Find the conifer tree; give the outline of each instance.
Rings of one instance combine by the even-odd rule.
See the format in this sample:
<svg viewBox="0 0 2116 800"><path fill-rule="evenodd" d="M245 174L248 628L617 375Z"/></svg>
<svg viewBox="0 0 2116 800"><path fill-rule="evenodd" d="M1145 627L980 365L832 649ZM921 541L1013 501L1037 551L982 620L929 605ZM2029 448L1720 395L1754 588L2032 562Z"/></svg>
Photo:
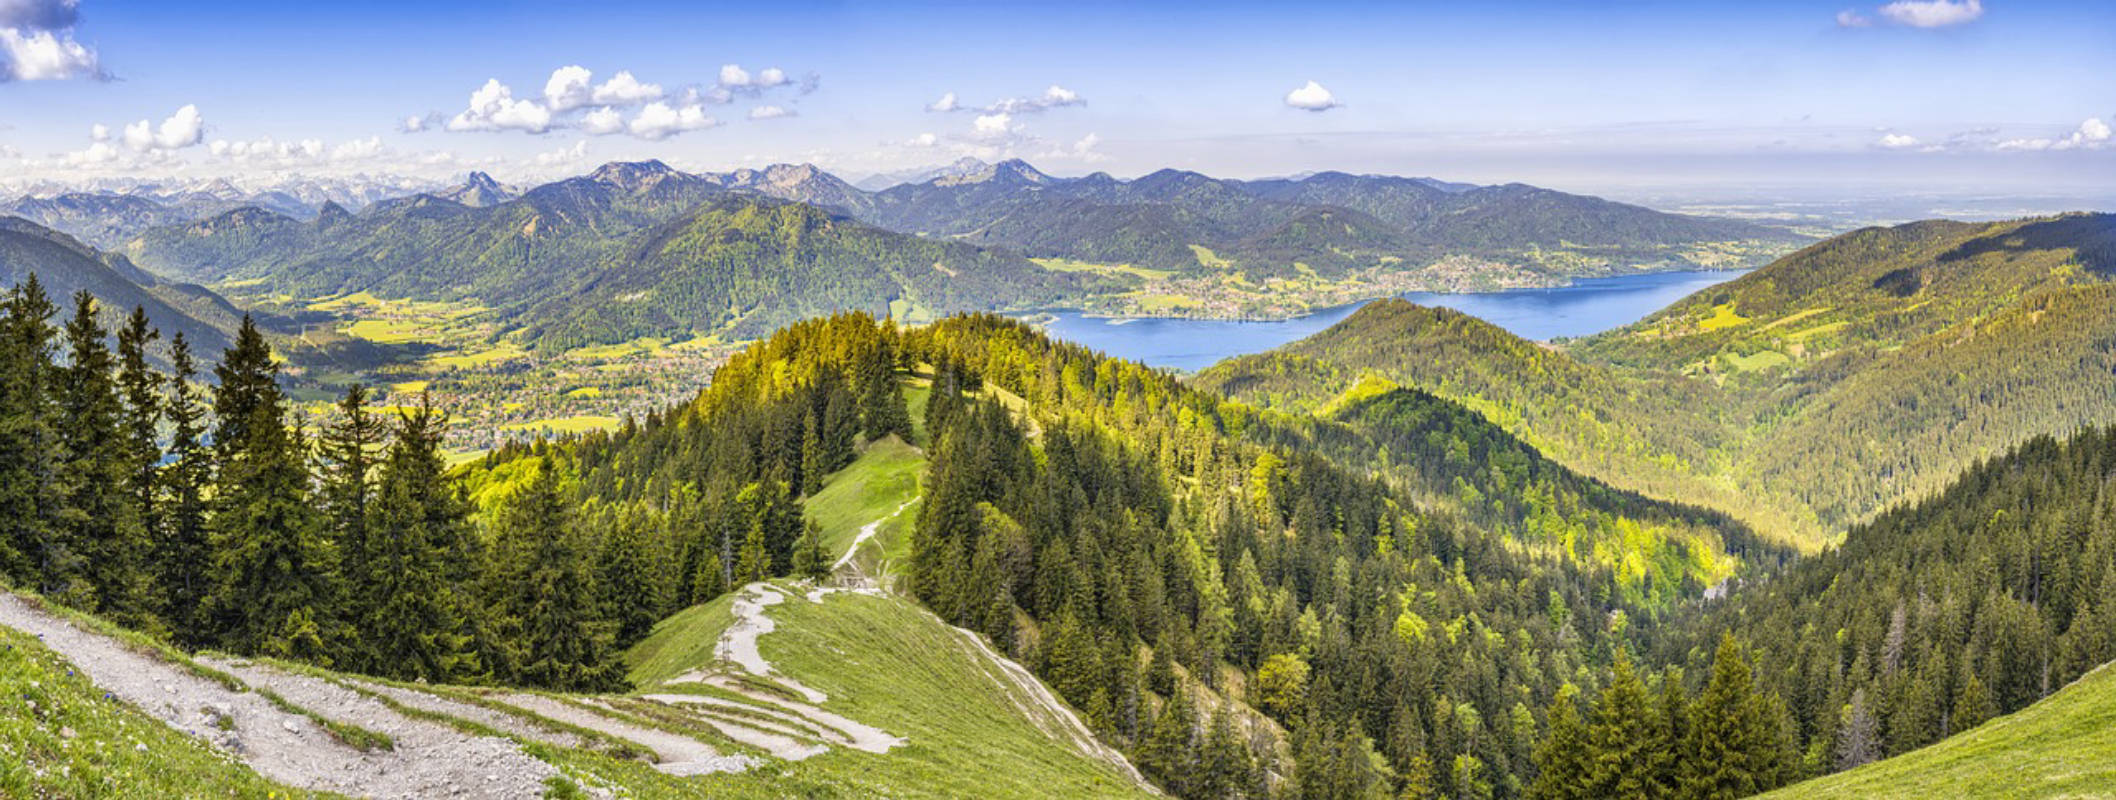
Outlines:
<svg viewBox="0 0 2116 800"><path fill-rule="evenodd" d="M215 643L237 652L303 659L329 666L339 632L336 616L336 557L312 503L305 437L284 423L286 400L276 381L277 369L261 333L247 317L216 373L221 379L213 394L216 412L241 415L241 419L218 418L214 446L217 453L209 530L214 552L212 570L217 583L204 603L212 617Z"/></svg>
<svg viewBox="0 0 2116 800"><path fill-rule="evenodd" d="M1595 755L1588 727L1577 711L1577 687L1566 683L1559 691L1547 714L1546 735L1534 754L1538 774L1530 789L1529 796L1541 800L1583 800L1592 796L1590 786L1594 776Z"/></svg>
<svg viewBox="0 0 2116 800"><path fill-rule="evenodd" d="M202 441L205 410L195 383L196 371L188 342L180 331L172 336L170 358L172 373L167 377L163 409L170 426L167 466L161 471L155 545L156 586L162 598L161 615L181 643L202 645L209 626L200 609L211 586L210 573L212 553L208 537L206 493L211 472L211 454Z"/></svg>
<svg viewBox="0 0 2116 800"><path fill-rule="evenodd" d="M615 622L615 644L623 648L645 637L659 618L661 583L657 580L648 548L647 529L651 522L644 508L634 505L621 510L607 530L597 562L598 581L607 617Z"/></svg>
<svg viewBox="0 0 2116 800"><path fill-rule="evenodd" d="M1662 736L1658 711L1627 657L1619 654L1614 667L1612 679L1596 703L1594 719L1588 737L1593 758L1590 768L1587 796L1603 797L1658 798L1667 795L1667 787L1661 785L1670 753L1654 746Z"/></svg>
<svg viewBox="0 0 2116 800"><path fill-rule="evenodd" d="M53 466L57 434L53 427L57 413L52 394L57 374L52 364L54 329L48 324L57 311L34 273L10 290L0 317L0 569L23 586L42 586L40 577L47 567L71 568L66 562L72 555L54 542L58 507Z"/></svg>
<svg viewBox="0 0 2116 800"><path fill-rule="evenodd" d="M315 444L320 484L316 499L324 520L324 532L338 551L349 602L348 616L356 620L371 617L385 594L376 590L380 582L389 578L378 573L384 566L375 563L376 555L370 542L371 506L376 494L374 466L385 436L385 423L368 410L369 391L365 385L356 382L346 388L336 406L338 418L325 425Z"/></svg>
<svg viewBox="0 0 2116 800"><path fill-rule="evenodd" d="M444 461L439 449L440 423L429 402L400 417L397 430L379 466L369 500L357 499L355 486L339 485L332 512L349 513L355 502L364 507L358 526L343 529L358 531L361 595L356 623L367 670L392 677L436 682L471 678L485 672L478 660L480 631L466 581L474 568L460 549L468 537L468 510L443 477ZM348 418L339 424L330 460L338 480L349 483L367 457L352 454L364 437L373 436L348 408ZM349 390L346 403L358 403L357 391Z"/></svg>
<svg viewBox="0 0 2116 800"><path fill-rule="evenodd" d="M560 493L555 468L548 465L515 496L501 515L501 535L517 544L509 550L520 553L527 569L512 590L512 614L520 621L521 679L531 685L563 691L604 691L620 688L624 682L611 657L612 627L601 619L588 553L580 531Z"/></svg>
<svg viewBox="0 0 2116 800"><path fill-rule="evenodd" d="M43 575L54 596L87 609L100 611L122 623L138 627L152 626L151 583L146 564L148 541L138 497L131 489L136 475L131 441L124 425L124 408L113 379L114 360L106 344L107 333L97 321L95 298L84 290L75 294L75 312L64 328L69 361L60 371L57 389L59 461L57 465L62 504L59 543L79 556L78 568L49 570Z"/></svg>
<svg viewBox="0 0 2116 800"><path fill-rule="evenodd" d="M1996 715L1996 709L1991 694L1974 671L1965 669L1966 676L1963 681L1962 688L1956 701L1949 722L1949 732L1957 733L1974 729Z"/></svg>
<svg viewBox="0 0 2116 800"><path fill-rule="evenodd" d="M127 487L135 506L141 510L143 525L150 540L162 527L157 517L159 485L159 465L163 456L159 445L158 428L162 420L162 385L165 379L149 364L147 349L159 336L159 331L151 327L143 307L135 306L117 337L118 370L117 389L123 406L121 426L124 432L129 476Z"/></svg>
<svg viewBox="0 0 2116 800"><path fill-rule="evenodd" d="M1778 743L1761 739L1760 702L1753 692L1750 669L1733 634L1724 634L1715 653L1712 676L1695 701L1684 750L1679 791L1685 797L1701 800L1734 800L1770 787L1764 783Z"/></svg>

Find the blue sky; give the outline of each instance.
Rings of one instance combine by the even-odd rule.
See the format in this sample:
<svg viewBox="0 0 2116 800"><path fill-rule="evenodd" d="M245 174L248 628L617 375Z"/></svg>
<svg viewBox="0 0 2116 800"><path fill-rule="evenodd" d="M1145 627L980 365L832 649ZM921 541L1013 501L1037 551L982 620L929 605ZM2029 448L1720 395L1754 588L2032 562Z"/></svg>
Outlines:
<svg viewBox="0 0 2116 800"><path fill-rule="evenodd" d="M606 160L655 157L700 170L808 160L850 175L943 163L962 156L1026 158L1052 172L1137 174L1170 165L1237 177L1336 169L1598 189L1738 183L1986 191L2116 184L2116 4L2101 0L1909 0L1905 2L1115 3L316 3L0 0L0 111L0 181L59 176L396 172L445 177L477 167L514 181L579 171ZM578 66L590 75L572 100L545 93L556 69ZM512 100L476 108L473 94L496 79ZM593 98L621 70L661 91L618 85ZM721 73L731 63L749 77L729 83ZM956 111L927 110L952 92Z"/></svg>

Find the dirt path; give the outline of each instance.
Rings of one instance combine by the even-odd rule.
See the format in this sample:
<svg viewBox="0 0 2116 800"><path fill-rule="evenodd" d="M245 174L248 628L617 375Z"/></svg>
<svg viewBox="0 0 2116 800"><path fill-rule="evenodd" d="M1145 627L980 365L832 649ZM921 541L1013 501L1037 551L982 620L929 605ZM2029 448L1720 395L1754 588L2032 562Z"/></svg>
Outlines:
<svg viewBox="0 0 2116 800"><path fill-rule="evenodd" d="M543 777L558 774L555 768L520 753L511 742L495 739L471 739L437 723L428 723L356 705L349 713L367 727L396 737L396 750L364 753L344 744L306 717L283 711L256 692L234 690L154 656L136 652L119 640L84 630L13 595L0 592L0 624L34 635L110 694L186 734L225 750L268 779L305 789L377 798L474 797L509 798L539 796ZM440 758L429 748L449 736L456 737ZM373 706L388 710L370 698L358 698ZM303 701L282 693L299 706Z"/></svg>
<svg viewBox="0 0 2116 800"><path fill-rule="evenodd" d="M234 676L251 686L262 688L334 722L352 725L391 737L394 747L374 762L391 781L411 781L416 787L405 796L430 797L472 793L492 797L528 797L542 793L544 779L561 774L556 768L521 751L515 743L502 738L467 734L440 722L406 716L374 698L334 682L253 662L202 657L199 662Z"/></svg>
<svg viewBox="0 0 2116 800"><path fill-rule="evenodd" d="M407 707L471 722L526 740L564 748L583 748L590 744L582 737L573 733L540 725L524 716L432 694L373 682L345 677L341 679L360 690L380 695Z"/></svg>
<svg viewBox="0 0 2116 800"><path fill-rule="evenodd" d="M692 737L637 725L590 711L555 699L524 693L495 695L500 701L553 720L606 734L636 744L653 752L657 758L656 768L671 775L694 775L745 770L753 764L753 759L739 755L722 755L718 750Z"/></svg>
<svg viewBox="0 0 2116 800"><path fill-rule="evenodd" d="M880 525L900 515L911 505L920 500L919 496L915 495L911 499L907 500L890 514L865 525L860 529L856 537L847 550L833 566L832 571L834 572L844 569L852 560L861 546L877 534Z"/></svg>
<svg viewBox="0 0 2116 800"><path fill-rule="evenodd" d="M827 695L776 672L758 651L758 639L776 629L776 624L764 613L767 607L784 602L785 596L768 584L760 582L746 585L730 607L736 620L724 633L716 648L715 657L732 662L754 675L770 679L799 693L811 703L821 703L828 699Z"/></svg>

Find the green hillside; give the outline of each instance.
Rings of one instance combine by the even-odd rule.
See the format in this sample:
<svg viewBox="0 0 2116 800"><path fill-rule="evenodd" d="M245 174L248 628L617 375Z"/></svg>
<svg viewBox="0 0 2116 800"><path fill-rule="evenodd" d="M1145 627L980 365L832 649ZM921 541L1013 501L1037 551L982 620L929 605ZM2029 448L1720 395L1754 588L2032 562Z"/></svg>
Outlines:
<svg viewBox="0 0 2116 800"><path fill-rule="evenodd" d="M164 339L181 331L195 348L216 350L224 346L242 313L220 296L200 286L165 281L135 267L123 257L101 253L65 235L20 219L0 217L0 286L12 287L35 274L52 302L66 307L76 291L86 290L98 299L105 325L113 328L136 307L142 307L153 324L162 330Z"/></svg>
<svg viewBox="0 0 2116 800"><path fill-rule="evenodd" d="M2109 797L2116 794L2116 689L2116 670L2101 668L2034 705L1922 749L1842 773L1797 784L1762 796L1768 800L1798 800L1804 798L1904 798L1967 797L2001 799Z"/></svg>
<svg viewBox="0 0 2116 800"><path fill-rule="evenodd" d="M1425 390L1475 409L1566 465L1619 487L1726 510L1782 541L1812 548L1891 504L1937 490L1971 464L2031 437L2116 420L2116 399L2105 388L2116 363L2116 334L2100 323L2116 313L2116 286L2110 283L2116 216L2075 215L2000 224L1926 223L1848 233L1685 300L1633 326L1560 347L1529 343L1463 315L1390 301L1373 303L1327 331L1272 352L1230 360L1199 375L1198 385L1269 407L1311 411L1369 375Z"/></svg>

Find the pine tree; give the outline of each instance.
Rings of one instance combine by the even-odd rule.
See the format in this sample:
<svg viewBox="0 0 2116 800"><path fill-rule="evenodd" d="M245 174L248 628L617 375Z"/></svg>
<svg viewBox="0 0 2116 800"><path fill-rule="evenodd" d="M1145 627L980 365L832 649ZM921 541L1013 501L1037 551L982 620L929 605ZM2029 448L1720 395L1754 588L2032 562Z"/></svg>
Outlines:
<svg viewBox="0 0 2116 800"><path fill-rule="evenodd" d="M247 319L216 372L221 380L214 393L215 410L242 415L242 419L219 418L214 446L217 454L209 529L214 552L212 571L218 581L204 604L212 618L214 643L236 652L302 659L329 666L339 633L335 553L322 531L322 521L312 505L304 436L284 423L286 399L276 383L277 371L261 333Z"/></svg>
<svg viewBox="0 0 2116 800"><path fill-rule="evenodd" d="M1546 734L1535 753L1537 776L1530 788L1529 796L1541 800L1581 800L1592 797L1590 786L1594 777L1596 755L1588 727L1577 711L1577 687L1568 683L1561 687L1547 714Z"/></svg>
<svg viewBox="0 0 2116 800"><path fill-rule="evenodd" d="M808 416L803 432L800 483L800 494L805 497L813 495L822 488L824 476L831 470L831 459L825 451L819 422L815 416Z"/></svg>
<svg viewBox="0 0 2116 800"><path fill-rule="evenodd" d="M86 290L76 293L74 314L65 327L69 363L60 372L57 390L59 461L57 465L62 504L59 542L81 558L76 569L49 570L44 576L54 596L91 610L98 610L123 624L138 627L154 626L150 577L146 562L149 544L137 495L131 489L136 474L130 439L124 425L124 408L113 379L114 361L106 343L107 333L96 320L96 300Z"/></svg>
<svg viewBox="0 0 2116 800"><path fill-rule="evenodd" d="M1702 800L1730 800L1751 795L1763 788L1759 773L1768 767L1766 762L1777 743L1757 740L1759 704L1751 685L1751 674L1740 647L1730 633L1723 636L1715 653L1711 678L1693 705L1690 727L1684 748L1680 791L1682 796Z"/></svg>
<svg viewBox="0 0 2116 800"><path fill-rule="evenodd" d="M893 364L880 358L870 358L860 362L857 376L859 385L860 415L866 435L871 440L894 434L908 441L911 437L911 426L900 384L894 379Z"/></svg>
<svg viewBox="0 0 2116 800"><path fill-rule="evenodd" d="M149 345L159 338L159 331L151 327L143 307L136 306L119 332L117 342L118 366L117 389L123 405L121 426L124 432L129 476L127 488L142 516L142 523L150 539L163 528L156 514L160 484L159 467L163 455L158 442L158 428L162 420L162 385L165 379L151 368L147 352Z"/></svg>
<svg viewBox="0 0 2116 800"><path fill-rule="evenodd" d="M1965 669L1966 676L1949 721L1950 733L1959 733L1976 728L1996 715L1996 708L1991 694L1974 671Z"/></svg>
<svg viewBox="0 0 2116 800"><path fill-rule="evenodd" d="M1670 753L1655 746L1662 736L1658 711L1627 657L1619 655L1615 663L1612 680L1596 703L1594 719L1587 735L1592 754L1586 796L1599 797L1658 798L1669 792L1661 783Z"/></svg>
<svg viewBox="0 0 2116 800"><path fill-rule="evenodd" d="M54 542L58 507L54 464L57 436L54 426L57 413L52 394L57 372L52 365L54 331L49 323L57 311L33 273L10 291L0 318L0 570L23 586L43 586L42 576L47 570L70 571L72 554Z"/></svg>
<svg viewBox="0 0 2116 800"><path fill-rule="evenodd" d="M560 493L554 470L548 466L513 498L500 518L501 536L515 542L527 571L512 591L512 613L521 623L521 680L538 687L566 691L604 691L622 688L623 680L611 658L612 626L600 618L598 601L585 542Z"/></svg>
<svg viewBox="0 0 2116 800"><path fill-rule="evenodd" d="M1179 686L1170 696L1157 716L1139 749L1139 764L1143 771L1172 794L1181 797L1190 796L1191 780L1197 776L1196 718L1189 686Z"/></svg>
<svg viewBox="0 0 2116 800"><path fill-rule="evenodd" d="M212 469L210 452L201 441L205 411L193 380L197 375L188 342L180 331L171 338L171 373L167 380L163 409L171 428L167 467L160 472L160 510L155 516L158 525L155 542L156 584L162 598L161 614L180 642L192 645L204 644L209 627L200 607L210 588L211 549L207 527L207 488Z"/></svg>
<svg viewBox="0 0 2116 800"><path fill-rule="evenodd" d="M337 404L338 418L327 424L315 442L320 486L316 499L324 521L324 532L340 555L340 564L349 603L346 615L355 620L371 618L386 595L376 587L390 577L379 574L387 566L379 564L370 539L371 507L376 494L374 465L385 435L384 423L366 408L370 394L364 384L354 383L346 389ZM377 650L377 655L386 658L387 651ZM408 520L401 524L417 525Z"/></svg>
<svg viewBox="0 0 2116 800"><path fill-rule="evenodd" d="M485 672L478 660L480 631L466 581L475 565L463 563L462 541L468 538L468 510L444 479L438 418L428 402L400 418L396 432L376 472L375 484L364 499L351 483L368 459L363 439L374 435L350 409L336 431L337 441L326 451L338 482L331 512L349 515L357 503L362 519L343 521L341 530L357 531L362 599L356 622L367 671L401 679L439 682L471 678ZM363 400L357 386L345 397L347 406Z"/></svg>
<svg viewBox="0 0 2116 800"><path fill-rule="evenodd" d="M615 621L615 644L623 648L645 637L659 618L661 583L656 580L647 541L647 527L652 523L643 507L629 506L617 515L606 535L597 562L598 581L607 618Z"/></svg>
<svg viewBox="0 0 2116 800"><path fill-rule="evenodd" d="M1835 767L1839 770L1848 770L1877 760L1883 754L1879 737L1879 723L1868 703L1865 688L1855 689L1847 705L1841 710L1836 739Z"/></svg>

